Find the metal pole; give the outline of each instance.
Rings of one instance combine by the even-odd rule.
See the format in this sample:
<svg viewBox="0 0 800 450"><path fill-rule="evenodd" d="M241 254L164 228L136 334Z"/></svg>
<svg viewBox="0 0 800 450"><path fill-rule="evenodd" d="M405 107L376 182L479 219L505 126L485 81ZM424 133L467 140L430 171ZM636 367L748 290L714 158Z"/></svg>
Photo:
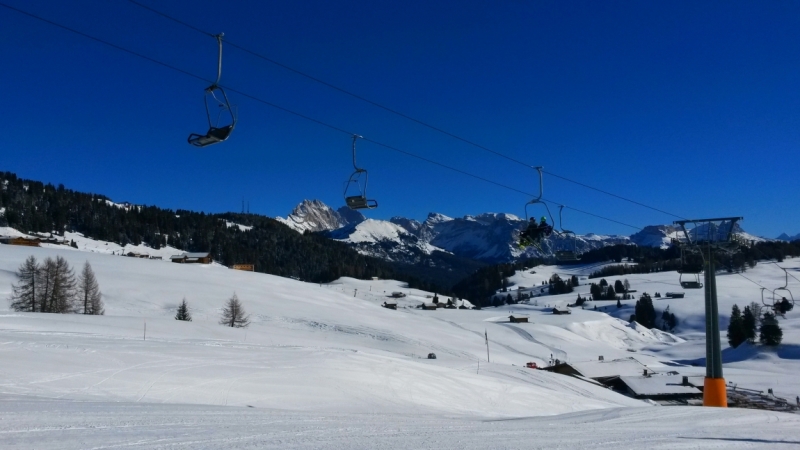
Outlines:
<svg viewBox="0 0 800 450"><path fill-rule="evenodd" d="M485 336L487 352L487 363L489 363L490 362L489 353L488 333L485 329Z"/></svg>
<svg viewBox="0 0 800 450"><path fill-rule="evenodd" d="M711 272L709 279L711 296L711 306L712 328L711 332L712 336L712 349L714 353L712 372L712 378L723 378L719 321L719 316L717 296L716 278L715 273L715 253L711 247L709 253L710 260L709 265Z"/></svg>
<svg viewBox="0 0 800 450"><path fill-rule="evenodd" d="M721 348L715 270L715 263L713 245L710 241L707 246L704 277L705 285L706 327L706 377L704 381L703 402L704 406L721 407L727 407L727 390L722 369Z"/></svg>

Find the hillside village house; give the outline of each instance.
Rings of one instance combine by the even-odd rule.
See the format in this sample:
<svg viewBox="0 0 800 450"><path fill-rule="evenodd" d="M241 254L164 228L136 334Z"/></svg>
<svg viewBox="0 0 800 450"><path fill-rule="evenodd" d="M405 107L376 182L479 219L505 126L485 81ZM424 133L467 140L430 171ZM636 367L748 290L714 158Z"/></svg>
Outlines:
<svg viewBox="0 0 800 450"><path fill-rule="evenodd" d="M177 255L170 257L170 260L175 263L189 264L191 263L210 264L214 261L209 252L195 252L193 253L184 253L181 255Z"/></svg>
<svg viewBox="0 0 800 450"><path fill-rule="evenodd" d="M0 243L10 245L26 246L39 247L42 241L37 238L11 237L0 237Z"/></svg>

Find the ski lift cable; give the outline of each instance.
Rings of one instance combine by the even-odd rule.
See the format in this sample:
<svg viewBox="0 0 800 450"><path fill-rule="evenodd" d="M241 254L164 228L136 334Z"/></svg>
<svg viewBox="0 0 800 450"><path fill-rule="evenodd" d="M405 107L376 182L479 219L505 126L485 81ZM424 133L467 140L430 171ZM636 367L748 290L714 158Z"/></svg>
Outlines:
<svg viewBox="0 0 800 450"><path fill-rule="evenodd" d="M450 132L441 128L379 103L289 66L250 49L226 40L228 45L277 66L359 100L447 136L525 167L531 167L531 165L520 160ZM551 172L546 171L547 174L591 190L670 216L686 220L685 217L621 196ZM134 0L127 0L131 3L181 25L208 36L216 36L205 31L188 23Z"/></svg>
<svg viewBox="0 0 800 450"><path fill-rule="evenodd" d="M783 270L784 270L785 274L799 282L800 282L800 279L796 278L796 277L787 271L789 270L785 268L780 266L777 262L770 261L770 263L775 265L779 268Z"/></svg>
<svg viewBox="0 0 800 450"><path fill-rule="evenodd" d="M86 38L148 61L177 72L202 81L210 83L211 81L204 77L140 53L42 17L37 15L0 2L0 6ZM385 148L405 155L496 186L531 197L533 194L486 178L439 162L393 146L365 137L364 140ZM353 136L355 133L276 104L260 98L243 91L220 85L229 91L263 104L338 132ZM576 212L603 220L639 230L643 228L573 207L565 206L567 208ZM541 200L550 204L559 205L563 203L542 198Z"/></svg>
<svg viewBox="0 0 800 450"><path fill-rule="evenodd" d="M769 289L762 285L756 282L745 276L741 273L738 273L738 275L739 275L747 280L763 289L765 289L769 290Z"/></svg>

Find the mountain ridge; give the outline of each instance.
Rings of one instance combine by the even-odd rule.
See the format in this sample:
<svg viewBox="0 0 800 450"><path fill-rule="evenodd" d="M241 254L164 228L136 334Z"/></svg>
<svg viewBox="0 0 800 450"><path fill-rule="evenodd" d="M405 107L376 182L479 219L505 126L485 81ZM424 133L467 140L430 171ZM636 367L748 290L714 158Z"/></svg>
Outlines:
<svg viewBox="0 0 800 450"><path fill-rule="evenodd" d="M335 211L319 200L304 200L286 219L275 218L299 232L307 230L322 232L329 238L347 243L363 254L391 260L410 247L428 254L434 251L443 251L462 257L491 264L512 262L535 257L553 257L557 251L572 251L579 253L611 245L625 244L666 249L679 236L680 230L672 225L650 225L629 236L619 235L607 235L591 233L576 235L557 232L543 240L539 248L531 247L520 249L517 245L518 233L525 225L525 220L513 214L490 212L456 218L432 211L423 222L400 216L395 216L388 220L366 219L361 213L342 207ZM764 239L744 233L737 224L737 230L748 240L760 241ZM301 218L311 217L310 222L299 222ZM314 226L303 225L309 223Z"/></svg>

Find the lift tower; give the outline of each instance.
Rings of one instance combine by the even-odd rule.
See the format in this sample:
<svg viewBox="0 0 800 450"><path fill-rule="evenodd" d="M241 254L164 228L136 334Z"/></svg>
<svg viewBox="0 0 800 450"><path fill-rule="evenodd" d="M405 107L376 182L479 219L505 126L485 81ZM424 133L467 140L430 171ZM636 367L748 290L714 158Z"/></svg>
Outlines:
<svg viewBox="0 0 800 450"><path fill-rule="evenodd" d="M674 224L679 226L678 238L673 241L685 251L699 253L703 259L705 299L706 339L706 376L704 381L703 400L703 406L722 407L727 407L727 394L725 381L723 377L716 282L715 271L715 254L719 251L727 253L735 253L744 242L734 233L736 223L744 219L741 217L686 220L675 221Z"/></svg>

